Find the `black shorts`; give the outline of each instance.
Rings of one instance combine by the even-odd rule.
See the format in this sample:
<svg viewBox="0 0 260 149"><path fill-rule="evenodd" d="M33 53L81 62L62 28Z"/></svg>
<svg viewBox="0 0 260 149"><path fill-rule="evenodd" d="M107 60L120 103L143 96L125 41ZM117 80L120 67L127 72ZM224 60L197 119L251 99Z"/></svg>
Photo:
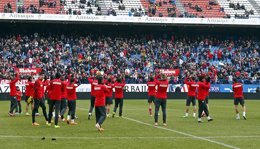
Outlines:
<svg viewBox="0 0 260 149"><path fill-rule="evenodd" d="M188 96L186 100L186 106L190 106L191 102L194 107L196 104L196 100L195 96Z"/></svg>
<svg viewBox="0 0 260 149"><path fill-rule="evenodd" d="M207 96L205 100L205 103L208 104L208 102L209 96Z"/></svg>
<svg viewBox="0 0 260 149"><path fill-rule="evenodd" d="M30 96L26 96L25 98L25 102L29 104L33 103L33 97L29 103L28 102L28 98L29 100Z"/></svg>
<svg viewBox="0 0 260 149"><path fill-rule="evenodd" d="M106 97L106 105L111 104L113 104L113 100L112 97Z"/></svg>
<svg viewBox="0 0 260 149"><path fill-rule="evenodd" d="M155 100L155 96L148 96L148 103L152 103L153 102L154 104Z"/></svg>
<svg viewBox="0 0 260 149"><path fill-rule="evenodd" d="M244 106L245 102L243 98L235 98L234 101L234 105L238 105L240 102L240 105Z"/></svg>

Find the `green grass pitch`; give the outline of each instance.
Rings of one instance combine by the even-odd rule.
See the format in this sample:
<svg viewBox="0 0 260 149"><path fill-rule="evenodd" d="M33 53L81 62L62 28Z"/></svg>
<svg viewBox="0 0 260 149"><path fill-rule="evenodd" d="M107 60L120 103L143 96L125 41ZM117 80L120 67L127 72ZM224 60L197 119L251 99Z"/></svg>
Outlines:
<svg viewBox="0 0 260 149"><path fill-rule="evenodd" d="M150 149L157 148L163 149L167 148L171 149L176 148L184 149L188 148L193 149L223 149L227 148L255 149L260 148L260 114L259 109L260 101L254 100L246 100L247 112L247 120L243 120L242 115L240 120L235 119L233 104L233 100L213 100L211 99L209 103L210 107L210 114L214 118L214 122L207 122L205 117L202 124L197 123L197 119L191 117L187 118L183 118L185 105L185 100L167 100L167 127L162 127L162 115L159 116L159 127L153 127L154 119L148 115L148 105L146 100L124 100L123 118L107 118L103 126L106 131L99 133L95 128L95 116L91 120L87 120L89 104L89 100L77 100L77 112L79 118L75 121L79 123L77 126L71 126L59 121L61 128L56 130L53 126L50 127L46 126L43 116L36 117L36 121L42 125L36 127L31 126L31 116L20 115L15 117L9 117L7 113L9 106L9 101L0 101L0 149L72 149L76 148L78 149L95 148L99 149L103 148L124 149ZM25 108L25 104L23 101L23 111ZM53 142L51 138L57 138ZM41 139L45 136L45 140Z"/></svg>

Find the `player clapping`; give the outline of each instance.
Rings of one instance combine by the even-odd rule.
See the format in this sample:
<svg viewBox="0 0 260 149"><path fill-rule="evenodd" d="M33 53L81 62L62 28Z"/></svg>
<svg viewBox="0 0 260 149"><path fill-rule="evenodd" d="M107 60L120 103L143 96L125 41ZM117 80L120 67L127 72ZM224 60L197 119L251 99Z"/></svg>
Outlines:
<svg viewBox="0 0 260 149"><path fill-rule="evenodd" d="M188 96L186 100L186 112L184 117L188 117L190 104L192 103L193 109L193 117L196 117L196 91L198 86L196 82L195 81L195 77L193 76L191 77L189 77L184 80L184 83L187 85L188 89Z"/></svg>
<svg viewBox="0 0 260 149"><path fill-rule="evenodd" d="M238 108L238 104L240 104L242 106L243 112L243 117L246 121L246 108L244 104L245 104L243 94L243 84L238 82L237 79L234 78L233 80L233 84L232 88L234 93L234 102L236 114L236 119L238 119L239 121L240 117Z"/></svg>

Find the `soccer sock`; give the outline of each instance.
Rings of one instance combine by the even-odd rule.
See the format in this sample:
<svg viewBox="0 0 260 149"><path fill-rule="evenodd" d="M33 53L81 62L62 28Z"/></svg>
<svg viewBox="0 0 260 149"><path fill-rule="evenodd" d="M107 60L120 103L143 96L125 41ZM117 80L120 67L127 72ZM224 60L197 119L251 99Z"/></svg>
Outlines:
<svg viewBox="0 0 260 149"><path fill-rule="evenodd" d="M246 114L246 112L243 112L243 116L247 115Z"/></svg>
<svg viewBox="0 0 260 149"><path fill-rule="evenodd" d="M89 116L93 115L91 114L93 113L89 113Z"/></svg>
<svg viewBox="0 0 260 149"><path fill-rule="evenodd" d="M236 115L238 118L240 116L238 112Z"/></svg>
<svg viewBox="0 0 260 149"><path fill-rule="evenodd" d="M149 108L149 113L151 116L152 112L152 108Z"/></svg>
<svg viewBox="0 0 260 149"><path fill-rule="evenodd" d="M52 112L53 117L55 117L55 112Z"/></svg>
<svg viewBox="0 0 260 149"><path fill-rule="evenodd" d="M67 119L68 120L70 120L70 116L68 114Z"/></svg>
<svg viewBox="0 0 260 149"><path fill-rule="evenodd" d="M196 113L193 113L193 117L196 117Z"/></svg>
<svg viewBox="0 0 260 149"><path fill-rule="evenodd" d="M74 119L72 119L71 122L74 123Z"/></svg>
<svg viewBox="0 0 260 149"><path fill-rule="evenodd" d="M188 113L185 113L185 116L188 117Z"/></svg>
<svg viewBox="0 0 260 149"><path fill-rule="evenodd" d="M208 120L212 118L210 117L209 115L207 118Z"/></svg>

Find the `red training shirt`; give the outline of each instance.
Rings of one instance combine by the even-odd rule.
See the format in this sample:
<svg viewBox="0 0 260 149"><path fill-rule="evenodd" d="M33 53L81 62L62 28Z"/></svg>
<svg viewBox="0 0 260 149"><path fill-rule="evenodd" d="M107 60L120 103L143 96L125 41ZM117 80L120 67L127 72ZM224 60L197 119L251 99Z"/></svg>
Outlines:
<svg viewBox="0 0 260 149"><path fill-rule="evenodd" d="M234 98L243 98L243 87L242 83L234 83L232 87L234 94Z"/></svg>
<svg viewBox="0 0 260 149"><path fill-rule="evenodd" d="M187 78L184 80L185 85L186 84L188 88L188 96L196 96L196 91L198 86L196 82L192 80L188 81Z"/></svg>
<svg viewBox="0 0 260 149"><path fill-rule="evenodd" d="M29 96L27 97L32 96L33 96L34 91L33 86L34 88L34 83L30 82L27 82L25 86L26 87L25 90L25 96Z"/></svg>
<svg viewBox="0 0 260 149"><path fill-rule="evenodd" d="M204 101L208 95L210 87L210 83L206 82L198 82L198 90L197 99L203 101Z"/></svg>
<svg viewBox="0 0 260 149"><path fill-rule="evenodd" d="M109 91L105 85L101 84L96 84L98 85L95 85L94 89L96 97L95 100L95 107L105 106L105 99L106 95Z"/></svg>
<svg viewBox="0 0 260 149"><path fill-rule="evenodd" d="M66 89L68 82L66 81L62 81L62 85L61 89L62 87L61 93L61 97L62 99L66 99L67 97L67 89Z"/></svg>
<svg viewBox="0 0 260 149"><path fill-rule="evenodd" d="M106 86L109 92L106 94L106 97L112 97L113 93L114 84L108 83L107 82Z"/></svg>
<svg viewBox="0 0 260 149"><path fill-rule="evenodd" d="M124 97L123 92L123 88L124 90L125 83L123 83L115 82L114 86L115 90L115 98L118 99L123 98Z"/></svg>
<svg viewBox="0 0 260 149"><path fill-rule="evenodd" d="M169 81L167 80L161 80L159 81L158 81L156 85L157 87L156 98L159 99L167 99L167 90L169 83Z"/></svg>
<svg viewBox="0 0 260 149"><path fill-rule="evenodd" d="M19 75L17 74L15 79L13 80L9 83L10 91L10 96L16 96L16 91L17 93L16 85L15 87L16 81L17 83L19 79Z"/></svg>
<svg viewBox="0 0 260 149"><path fill-rule="evenodd" d="M91 85L91 96L95 96L94 90L94 86L98 84L97 80L93 77L89 77L88 80Z"/></svg>
<svg viewBox="0 0 260 149"><path fill-rule="evenodd" d="M43 83L41 79L37 79L34 84L34 94L33 98L36 99L42 99L44 96L44 88Z"/></svg>
<svg viewBox="0 0 260 149"><path fill-rule="evenodd" d="M20 90L16 92L16 95L17 101L21 101L22 93Z"/></svg>
<svg viewBox="0 0 260 149"><path fill-rule="evenodd" d="M67 99L70 100L76 100L77 98L76 91L76 87L77 89L78 85L74 83L69 84L71 83L69 83L66 88L67 92Z"/></svg>
<svg viewBox="0 0 260 149"><path fill-rule="evenodd" d="M156 83L154 80L153 82L149 81L147 84L148 88L148 96L155 96L156 94Z"/></svg>
<svg viewBox="0 0 260 149"><path fill-rule="evenodd" d="M51 94L51 98L49 99L54 100L61 100L61 96L62 92L61 94L62 90L62 83L60 79L53 79L55 80L51 81L50 86Z"/></svg>

